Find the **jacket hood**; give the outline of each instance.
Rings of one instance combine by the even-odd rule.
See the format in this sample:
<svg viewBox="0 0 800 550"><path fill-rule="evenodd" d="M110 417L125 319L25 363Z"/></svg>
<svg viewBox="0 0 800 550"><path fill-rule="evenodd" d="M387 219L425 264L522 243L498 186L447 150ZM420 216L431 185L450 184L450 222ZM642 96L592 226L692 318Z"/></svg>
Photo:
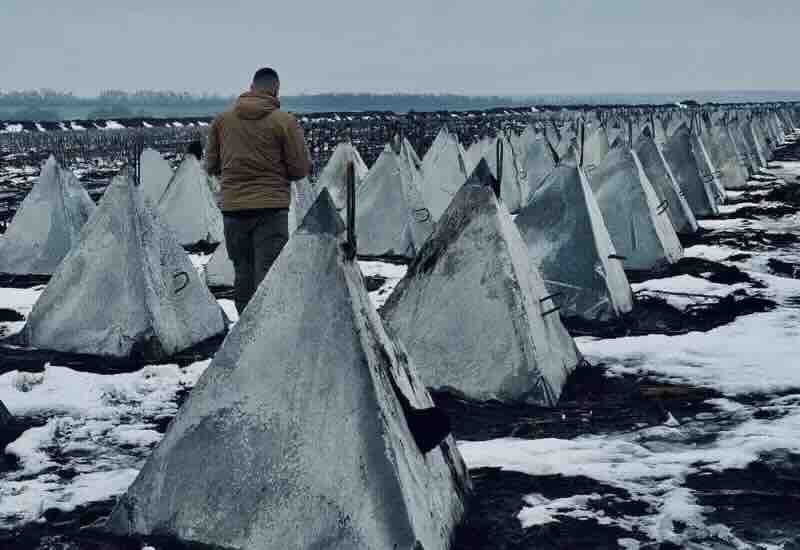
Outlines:
<svg viewBox="0 0 800 550"><path fill-rule="evenodd" d="M280 100L269 93L248 91L240 95L233 110L239 118L249 120L256 120L264 118L274 111L280 108Z"/></svg>

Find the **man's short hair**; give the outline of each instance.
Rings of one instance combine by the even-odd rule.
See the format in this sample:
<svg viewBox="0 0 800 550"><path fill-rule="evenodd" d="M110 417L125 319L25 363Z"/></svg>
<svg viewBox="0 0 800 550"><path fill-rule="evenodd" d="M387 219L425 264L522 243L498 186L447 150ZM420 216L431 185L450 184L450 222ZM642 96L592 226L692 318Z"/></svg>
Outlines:
<svg viewBox="0 0 800 550"><path fill-rule="evenodd" d="M279 85L279 78L278 74L274 69L267 67L259 69L254 75L252 83L254 88L269 91L277 92Z"/></svg>

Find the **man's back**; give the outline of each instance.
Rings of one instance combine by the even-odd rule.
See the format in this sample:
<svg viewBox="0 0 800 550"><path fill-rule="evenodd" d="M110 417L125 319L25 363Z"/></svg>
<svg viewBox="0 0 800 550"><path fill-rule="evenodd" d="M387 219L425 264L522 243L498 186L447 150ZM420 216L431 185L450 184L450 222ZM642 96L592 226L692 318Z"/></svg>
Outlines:
<svg viewBox="0 0 800 550"><path fill-rule="evenodd" d="M290 201L290 182L307 176L311 167L302 129L294 116L278 109L281 103L274 95L261 91L250 91L241 95L233 109L218 116L214 121L209 131L207 162L209 173L221 174L222 200L222 210L228 212L247 210L288 208Z"/></svg>

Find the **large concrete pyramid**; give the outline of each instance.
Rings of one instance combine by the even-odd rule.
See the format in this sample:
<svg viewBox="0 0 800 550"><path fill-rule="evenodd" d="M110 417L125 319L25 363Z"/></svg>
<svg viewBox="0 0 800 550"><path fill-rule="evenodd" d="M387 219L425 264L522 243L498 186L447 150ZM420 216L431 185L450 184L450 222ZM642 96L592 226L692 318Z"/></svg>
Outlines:
<svg viewBox="0 0 800 550"><path fill-rule="evenodd" d="M490 184L495 183L483 160L468 181L457 194L437 225L435 231L410 266L408 272L382 310L390 331L406 344L426 385L438 389L449 389L478 400L522 401L544 405L555 405L567 377L580 361L574 344L564 328L542 280L509 213L497 199Z"/></svg>
<svg viewBox="0 0 800 550"><path fill-rule="evenodd" d="M437 221L466 180L471 169L465 152L457 137L444 126L440 131L423 159L420 180L420 186L424 202L431 215L433 222Z"/></svg>
<svg viewBox="0 0 800 550"><path fill-rule="evenodd" d="M365 256L387 256L412 259L433 230L433 223L417 186L419 173L406 143L397 141L394 145L387 145L371 169L357 193L356 204L356 228L359 254Z"/></svg>
<svg viewBox="0 0 800 550"><path fill-rule="evenodd" d="M654 189L661 203L666 206L667 212L677 233L685 235L695 234L700 230L695 216L674 176L672 171L660 147L653 139L648 132L643 132L636 141L634 147L647 177Z"/></svg>
<svg viewBox="0 0 800 550"><path fill-rule="evenodd" d="M140 155L140 181L142 190L145 198L152 202L153 206L157 205L173 176L173 171L168 161L162 157L160 153L150 148L145 148Z"/></svg>
<svg viewBox="0 0 800 550"><path fill-rule="evenodd" d="M155 535L224 549L448 550L453 530L463 515L469 480L454 440L443 432L427 441L425 418L437 412L404 351L387 336L366 291L357 263L346 260L340 236L343 226L325 190L290 241L126 495L120 499L107 524L112 532L122 535Z"/></svg>
<svg viewBox="0 0 800 550"><path fill-rule="evenodd" d="M496 137L492 139L487 138L473 144L467 152L468 166L476 166L481 159L485 159L493 176L498 178L498 143L502 142L502 172L500 176L501 199L510 213L517 213L521 207L524 200L529 196L527 179L525 176L523 168L516 150L507 132L503 131Z"/></svg>
<svg viewBox="0 0 800 550"><path fill-rule="evenodd" d="M317 185L321 188L327 188L338 209L343 210L346 205L346 177L348 164L353 162L355 177L355 187L359 188L369 170L354 145L349 140L338 144L324 168L317 181Z"/></svg>
<svg viewBox="0 0 800 550"><path fill-rule="evenodd" d="M290 204L288 220L290 236L301 223L307 212L316 199L320 191L320 186L310 182L307 178L292 182ZM233 265L228 252L224 236L205 267L204 275L206 283L209 287L230 287L234 285L235 274Z"/></svg>
<svg viewBox="0 0 800 550"><path fill-rule="evenodd" d="M118 176L109 186L96 212L85 226L80 243L70 251L35 305L20 336L24 345L56 351L122 358L133 357L148 360L160 360L226 331L225 315L197 274L188 257L170 231L145 202L140 189L126 176Z"/></svg>
<svg viewBox="0 0 800 550"><path fill-rule="evenodd" d="M676 180L694 214L698 218L712 216L719 213L719 205L710 181L704 180L699 171L699 165L692 142L692 137L689 129L685 124L681 124L669 138L664 147L664 154Z"/></svg>
<svg viewBox="0 0 800 550"><path fill-rule="evenodd" d="M626 147L618 147L611 150L605 159L591 175L590 182L610 235L618 254L624 257L625 270L642 271L659 270L682 258L683 251L667 211L667 205L659 199L647 177L641 162L636 152Z"/></svg>
<svg viewBox="0 0 800 550"><path fill-rule="evenodd" d="M0 273L27 275L49 275L54 273L61 261L79 240L81 229L95 209L94 203L73 173L60 167L54 158L50 157L43 167L39 179L21 204L5 234L0 237Z"/></svg>
<svg viewBox="0 0 800 550"><path fill-rule="evenodd" d="M575 166L560 166L553 171L515 220L533 261L539 268L548 289L561 309L561 315L593 321L608 321L632 310L632 294L622 263L618 258L599 208L583 171Z"/></svg>
<svg viewBox="0 0 800 550"><path fill-rule="evenodd" d="M194 245L200 243L216 244L222 241L224 232L222 214L217 205L209 184L210 178L194 155L186 155L156 205L159 215L172 229L179 243L184 246Z"/></svg>

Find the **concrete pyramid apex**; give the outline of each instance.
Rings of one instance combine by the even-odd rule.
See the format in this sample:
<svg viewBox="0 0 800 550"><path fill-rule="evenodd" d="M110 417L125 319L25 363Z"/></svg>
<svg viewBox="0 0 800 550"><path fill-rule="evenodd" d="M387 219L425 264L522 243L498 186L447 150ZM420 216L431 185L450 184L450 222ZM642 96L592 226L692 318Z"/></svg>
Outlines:
<svg viewBox="0 0 800 550"><path fill-rule="evenodd" d="M145 202L140 189L127 176L117 176L110 184L97 210L84 228L80 242L66 256L34 307L20 336L23 345L62 352L121 358L137 358L145 360L160 360L224 332L228 326L225 315L197 274L188 257L169 230Z"/></svg>
<svg viewBox="0 0 800 550"><path fill-rule="evenodd" d="M184 246L188 246L203 243L215 244L222 241L224 232L222 214L211 191L208 175L194 155L186 155L166 187L163 194L155 204L159 215L172 228L179 243Z"/></svg>
<svg viewBox="0 0 800 550"><path fill-rule="evenodd" d="M24 275L52 275L67 254L79 241L82 228L94 211L95 204L74 174L60 166L52 155L43 166L38 180L21 204L4 235L0 237L0 273Z"/></svg>
<svg viewBox="0 0 800 550"><path fill-rule="evenodd" d="M466 181L464 185L471 185L484 186L488 187L497 193L499 183L492 172L486 159L485 158L481 158Z"/></svg>
<svg viewBox="0 0 800 550"><path fill-rule="evenodd" d="M420 188L424 202L434 222L439 218L449 205L454 196L463 185L472 169L467 159L466 153L455 135L444 126L440 131L423 160L420 178Z"/></svg>
<svg viewBox="0 0 800 550"><path fill-rule="evenodd" d="M358 151L350 141L344 141L337 145L319 177L317 183L321 187L327 187L336 206L340 211L346 207L346 177L348 164L352 163L354 167L355 179L355 188L359 187L367 175L368 169Z"/></svg>
<svg viewBox="0 0 800 550"><path fill-rule="evenodd" d="M592 321L610 321L630 311L633 305L630 287L621 262L618 257L599 208L584 173L579 167L563 165L553 171L515 220L533 262L538 265L548 290L561 308L561 315Z"/></svg>
<svg viewBox="0 0 800 550"><path fill-rule="evenodd" d="M427 454L418 447L414 417L436 409L401 345L390 340L369 298L357 263L347 261L337 238L328 232L309 232L301 228L291 239L136 479L109 517L108 528L119 536L158 536L225 549L278 548L448 550L454 528L462 516L470 481L452 436L429 445ZM324 192L305 220L330 219L330 200Z"/></svg>
<svg viewBox="0 0 800 550"><path fill-rule="evenodd" d="M328 188L323 188L301 222L296 231L297 233L314 234L327 234L335 237L340 235L347 229L338 213Z"/></svg>
<svg viewBox="0 0 800 550"><path fill-rule="evenodd" d="M525 152L525 168L527 176L527 182L528 196L524 197L522 202L523 206L528 202L533 194L537 190L544 180L553 170L559 162L555 150L549 142L546 136L542 134L535 137L529 143Z"/></svg>
<svg viewBox="0 0 800 550"><path fill-rule="evenodd" d="M171 166L167 160L156 150L149 148L145 148L140 155L140 182L145 198L151 202L154 206L158 204L173 176L173 171Z"/></svg>
<svg viewBox="0 0 800 550"><path fill-rule="evenodd" d="M624 265L626 270L637 271L647 271L658 270L678 261L683 256L683 250L667 211L667 205L659 199L648 178L636 152L627 148L616 148L611 150L603 162L590 176L590 183L617 253L625 258Z"/></svg>
<svg viewBox="0 0 800 550"><path fill-rule="evenodd" d="M580 361L575 346L562 324L542 280L508 211L498 201L492 189L485 185L465 184L459 191L437 224L436 229L410 266L408 272L382 310L389 331L406 344L426 385L438 389L448 389L478 400L522 401L544 405L555 405L567 376Z"/></svg>
<svg viewBox="0 0 800 550"><path fill-rule="evenodd" d="M358 238L358 252L360 256L377 257L413 258L433 231L433 223L418 187L418 165L403 141L398 152L388 144L371 169L364 182L357 192L355 225Z"/></svg>

